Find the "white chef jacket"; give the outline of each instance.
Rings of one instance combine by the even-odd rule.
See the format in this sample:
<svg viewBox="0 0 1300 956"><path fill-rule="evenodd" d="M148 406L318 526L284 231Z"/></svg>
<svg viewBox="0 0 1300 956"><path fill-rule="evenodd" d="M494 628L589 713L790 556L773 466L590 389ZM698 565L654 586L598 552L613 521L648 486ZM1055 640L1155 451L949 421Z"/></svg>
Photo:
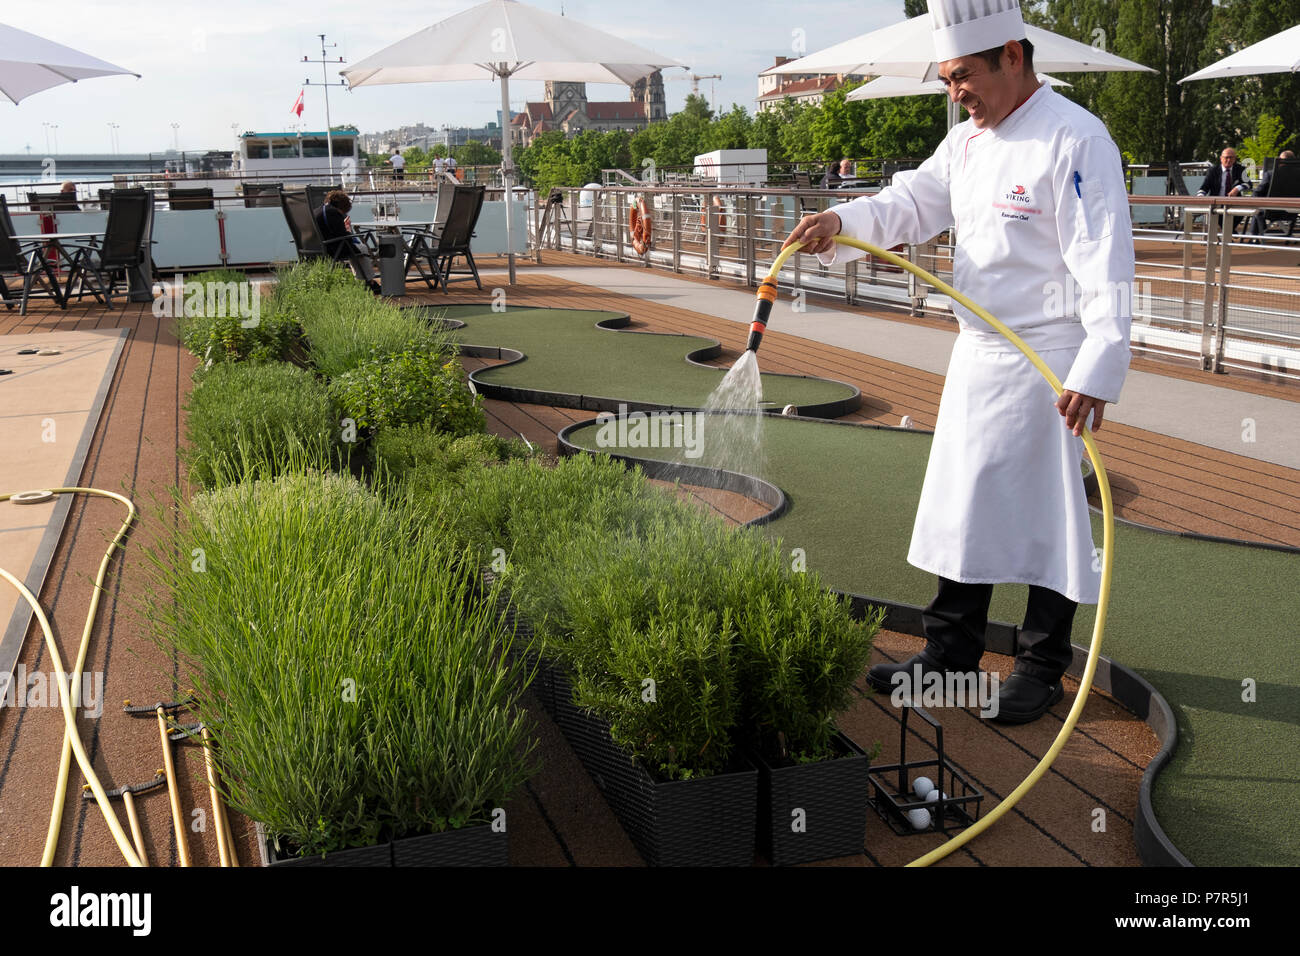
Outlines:
<svg viewBox="0 0 1300 956"><path fill-rule="evenodd" d="M1118 401L1128 365L1134 252L1120 153L1099 119L1045 85L994 128L978 129L969 120L953 128L935 153L913 175L877 194L835 207L844 234L881 246L924 242L953 225L957 235L953 285L1020 335L1049 365L1067 389L1110 402ZM965 583L1014 582L1048 587L1080 603L1097 602L1101 563L1094 548L1080 468L1084 445L1066 428L1050 385L1017 349L976 315L953 303L960 330L951 358L907 561L921 569ZM863 252L840 244L820 258L827 264L859 258Z"/></svg>

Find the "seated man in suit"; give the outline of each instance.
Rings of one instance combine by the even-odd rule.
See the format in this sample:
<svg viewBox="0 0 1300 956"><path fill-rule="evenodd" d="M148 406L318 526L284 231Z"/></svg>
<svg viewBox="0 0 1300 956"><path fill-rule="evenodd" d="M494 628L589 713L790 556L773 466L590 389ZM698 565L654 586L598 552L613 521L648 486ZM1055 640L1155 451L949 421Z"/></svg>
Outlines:
<svg viewBox="0 0 1300 956"><path fill-rule="evenodd" d="M1296 218L1296 213L1279 210L1262 209L1251 220L1250 231L1252 235L1259 236L1265 231L1269 222L1274 221L1284 221L1290 225ZM1273 183L1274 169L1265 172L1255 192L1256 197L1266 197L1270 194ZM1278 157L1279 160L1295 159L1295 152L1289 149L1281 152Z"/></svg>
<svg viewBox="0 0 1300 956"><path fill-rule="evenodd" d="M1229 146L1222 151L1219 158L1219 165L1212 167L1198 190L1198 196L1238 197L1245 194L1252 186L1245 176L1245 167L1237 162L1237 154L1234 148ZM1222 214L1218 214L1218 221L1222 223Z"/></svg>
<svg viewBox="0 0 1300 956"><path fill-rule="evenodd" d="M1211 196L1234 197L1243 195L1250 187L1250 183L1245 177L1245 167L1237 162L1237 153L1233 147L1226 147L1219 156L1219 164L1211 169L1203 181L1198 191L1199 196Z"/></svg>
<svg viewBox="0 0 1300 956"><path fill-rule="evenodd" d="M357 276L367 283L372 292L380 295L380 288L374 277L374 272L367 254L361 242L352 232L349 214L352 202L343 190L333 190L328 193L324 204L315 216L327 252L334 261L347 261Z"/></svg>

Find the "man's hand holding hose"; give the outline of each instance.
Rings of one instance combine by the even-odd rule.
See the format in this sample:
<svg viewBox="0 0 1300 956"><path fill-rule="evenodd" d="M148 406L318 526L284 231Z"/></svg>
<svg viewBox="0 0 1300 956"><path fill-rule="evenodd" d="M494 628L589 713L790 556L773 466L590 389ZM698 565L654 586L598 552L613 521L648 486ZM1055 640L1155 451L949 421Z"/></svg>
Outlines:
<svg viewBox="0 0 1300 956"><path fill-rule="evenodd" d="M783 249L795 243L802 242L807 244L801 251L810 254L818 254L831 251L835 246L834 237L840 234L842 227L841 219L834 211L828 211L804 216L782 245ZM1065 425L1077 437L1081 436L1083 428L1091 411L1093 418L1090 428L1094 433L1100 430L1106 401L1065 389L1055 403L1057 410L1065 419Z"/></svg>
<svg viewBox="0 0 1300 956"><path fill-rule="evenodd" d="M833 250L834 246L833 237L840 234L842 226L840 218L832 210L804 216L782 245L783 249L797 242L808 242L807 247L800 251L810 254L819 254Z"/></svg>

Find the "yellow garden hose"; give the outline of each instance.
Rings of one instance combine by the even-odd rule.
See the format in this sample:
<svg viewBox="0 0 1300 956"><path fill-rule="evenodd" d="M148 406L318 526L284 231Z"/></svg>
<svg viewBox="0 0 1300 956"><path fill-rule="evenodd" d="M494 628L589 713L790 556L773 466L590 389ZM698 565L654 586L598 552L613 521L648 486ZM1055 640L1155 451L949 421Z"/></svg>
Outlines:
<svg viewBox="0 0 1300 956"><path fill-rule="evenodd" d="M1084 706L1093 681L1108 609L1113 562L1113 507L1107 475L1087 424L1082 429L1082 438L1095 471L1102 503L1104 533L1103 538L1101 581L1092 639L1084 671L1072 706L1056 739L1029 775L995 807L982 818L952 839L907 865L927 866L943 858L985 830L1011 809L1045 774L1071 735ZM946 283L905 259L865 242L835 235L834 242L854 247L902 268L944 293L982 319L1008 339L1033 363L1059 396L1064 388L1048 366L1023 340L994 316ZM780 252L758 290L759 301L747 348L756 348L765 328L767 316L776 297L778 274L787 259L803 247L804 243L794 243Z"/></svg>
<svg viewBox="0 0 1300 956"><path fill-rule="evenodd" d="M48 620L37 599L24 584L4 568L0 568L0 575L11 583L32 608L42 629L58 685L65 728L60 765L45 848L40 865L52 867L64 808L71 758L74 754L118 846L129 865L138 867L143 865L112 809L105 791L85 751L75 723L75 709L79 702L80 681L105 577L114 552L138 514L130 499L116 493L92 488L70 487L50 489L52 495L78 493L114 499L127 506L128 515L105 553L99 567L74 670L63 680L63 663ZM0 503L8 500L24 493L0 494Z"/></svg>

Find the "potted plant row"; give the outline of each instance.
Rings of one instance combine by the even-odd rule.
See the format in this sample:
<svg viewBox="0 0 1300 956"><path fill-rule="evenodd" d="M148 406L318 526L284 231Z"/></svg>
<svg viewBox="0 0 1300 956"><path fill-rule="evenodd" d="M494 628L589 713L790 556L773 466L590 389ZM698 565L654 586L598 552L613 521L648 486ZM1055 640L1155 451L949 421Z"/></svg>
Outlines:
<svg viewBox="0 0 1300 956"><path fill-rule="evenodd" d="M519 522L533 537L513 554L508 576L513 602L540 631L544 657L554 661L553 698L556 720L642 853L650 863L750 863L755 840L772 863L791 863L861 853L867 813L867 756L834 727L834 715L848 705L853 681L863 672L881 616L854 622L847 606L811 576L789 570L776 546L754 532L729 529L671 501L666 505L633 500L618 508L597 508L587 519L560 524L548 541L533 522ZM708 785L718 790L696 802L713 810L688 809L682 819L658 816L689 790L704 794ZM743 847L729 840L742 819L750 829Z"/></svg>
<svg viewBox="0 0 1300 956"><path fill-rule="evenodd" d="M491 601L475 600L477 570L454 546L350 477L318 473L247 479L197 496L182 512L178 530L151 551L155 575L143 610L157 640L180 653L184 678L195 687L200 718L214 728L229 804L264 826L272 865L505 865L509 851L503 805L531 774L534 742L519 702L521 667L500 660L501 624ZM204 555L203 568L176 565L175 554Z"/></svg>

